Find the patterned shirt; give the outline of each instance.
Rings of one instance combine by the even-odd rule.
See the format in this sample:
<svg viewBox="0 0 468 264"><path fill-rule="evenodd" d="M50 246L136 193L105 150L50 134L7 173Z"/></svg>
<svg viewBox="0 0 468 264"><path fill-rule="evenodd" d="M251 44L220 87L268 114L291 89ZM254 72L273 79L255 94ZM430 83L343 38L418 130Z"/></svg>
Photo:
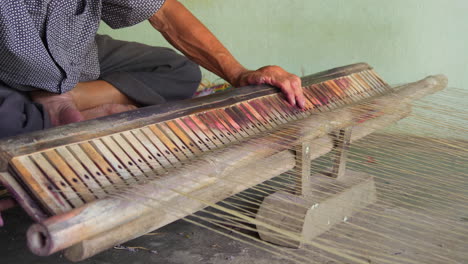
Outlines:
<svg viewBox="0 0 468 264"><path fill-rule="evenodd" d="M57 93L63 93L69 91L80 81L96 80L100 74L96 43L94 39L98 29L101 19L112 28L128 27L148 19L161 8L166 0L0 0L0 83L16 89L26 91L40 89Z"/></svg>

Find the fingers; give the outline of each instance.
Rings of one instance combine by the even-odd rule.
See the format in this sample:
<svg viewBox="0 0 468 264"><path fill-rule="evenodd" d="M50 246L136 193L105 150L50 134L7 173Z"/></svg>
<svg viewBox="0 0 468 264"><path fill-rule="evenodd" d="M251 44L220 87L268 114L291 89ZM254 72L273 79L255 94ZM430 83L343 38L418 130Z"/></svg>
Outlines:
<svg viewBox="0 0 468 264"><path fill-rule="evenodd" d="M295 100L297 104L297 106L301 108L305 108L305 96L304 96L300 77L294 76L292 81L291 82L291 86L294 93Z"/></svg>
<svg viewBox="0 0 468 264"><path fill-rule="evenodd" d="M283 82L278 84L277 86L281 88L282 91L290 105L294 106L295 104L296 106L296 97L294 89L291 83L287 81L285 81Z"/></svg>
<svg viewBox="0 0 468 264"><path fill-rule="evenodd" d="M290 105L294 106L298 106L300 108L305 108L305 99L302 88L301 79L297 76L293 74L287 72L280 67L276 66L266 66L254 71L249 71L244 73L240 78L240 84L243 85L269 84L280 88Z"/></svg>
<svg viewBox="0 0 468 264"><path fill-rule="evenodd" d="M276 84L275 86L278 86L282 91L285 95L288 102L293 106L297 106L301 109L305 107L305 98L303 92L300 78L294 75L290 74L289 74L288 78L284 79Z"/></svg>

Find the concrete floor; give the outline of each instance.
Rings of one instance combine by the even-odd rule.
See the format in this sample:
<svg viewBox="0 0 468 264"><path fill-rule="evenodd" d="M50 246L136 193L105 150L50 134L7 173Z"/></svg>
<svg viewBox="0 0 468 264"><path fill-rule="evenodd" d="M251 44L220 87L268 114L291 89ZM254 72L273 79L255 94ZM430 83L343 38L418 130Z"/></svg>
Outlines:
<svg viewBox="0 0 468 264"><path fill-rule="evenodd" d="M405 196L400 194L401 186L394 185L384 177L376 178L377 190L385 194L386 200L380 199L378 203L369 207L375 214L369 215L364 211L351 218L347 223L341 223L320 237L337 242L336 247L346 249L346 240L354 237L378 243L378 249L371 244L364 245L356 252L366 263L381 263L378 259L387 258L391 263L405 263L401 262L410 259L417 263L468 263L468 216L466 198L454 203L447 209L435 207L439 204L426 204L417 200L405 201ZM141 237L125 244L126 247L144 247L149 250L140 249L134 252L126 249L112 249L80 263L125 263L134 264L153 263L176 264L196 263L217 264L242 264L246 263L265 264L287 264L292 262L250 245L245 244L187 222L182 219L156 231L153 235ZM25 240L25 233L31 222L28 216L18 207L3 213L7 225L0 229L0 263L69 263L60 253L47 257L37 257L28 251ZM325 253L318 250L296 250L288 249L288 252L300 254L311 263L323 263L327 264L348 263L337 258L332 259ZM428 162L435 166L446 161L440 156L423 155L411 143L413 139L407 144L399 144L403 152L412 153L420 159L424 159L421 164ZM377 164L385 158L387 162L397 162L394 157L380 157L378 151L363 144L358 151L372 156ZM467 180L458 189L458 197L468 197ZM466 164L459 163L467 160L466 156L456 160L449 156L453 164L463 165L457 168L466 169ZM423 223L416 229L405 227L403 223L409 223L416 221ZM425 245L411 248L412 236ZM421 211L437 210L437 214L421 217ZM366 227L370 232L363 232L355 226ZM439 146L432 146L439 152L444 150ZM397 143L388 141L388 144L393 146ZM461 171L460 175L466 176L466 171ZM388 220L397 218L398 222ZM414 166L414 162L406 165ZM408 175L398 175L403 178ZM448 261L441 262L441 258ZM455 229L458 233L452 234ZM405 235L408 239L402 240ZM402 261L397 261L400 256Z"/></svg>

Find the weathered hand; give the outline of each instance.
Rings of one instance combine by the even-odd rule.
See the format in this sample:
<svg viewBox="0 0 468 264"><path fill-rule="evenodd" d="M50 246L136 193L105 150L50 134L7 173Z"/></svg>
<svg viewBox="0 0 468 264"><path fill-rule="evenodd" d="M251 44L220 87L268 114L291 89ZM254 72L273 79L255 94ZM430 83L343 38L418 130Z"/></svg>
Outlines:
<svg viewBox="0 0 468 264"><path fill-rule="evenodd" d="M238 78L236 83L233 85L240 86L262 84L268 84L280 88L286 97L288 101L292 106L296 105L301 108L305 108L305 98L303 94L301 83L301 79L297 76L293 74L287 72L279 66L266 66L254 71L246 71L241 73Z"/></svg>

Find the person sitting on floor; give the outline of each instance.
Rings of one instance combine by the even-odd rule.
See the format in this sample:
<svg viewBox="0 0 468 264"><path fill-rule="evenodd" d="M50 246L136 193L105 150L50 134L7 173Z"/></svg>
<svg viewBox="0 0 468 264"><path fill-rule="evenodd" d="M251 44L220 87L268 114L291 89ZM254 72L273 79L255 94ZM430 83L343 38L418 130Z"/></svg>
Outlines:
<svg viewBox="0 0 468 264"><path fill-rule="evenodd" d="M23 0L1 0L0 5L0 112L0 138L104 116L133 109L192 97L201 80L200 65L221 77L236 87L252 84L269 84L279 87L285 94L290 104L303 107L304 103L300 78L277 66L268 66L255 70L249 70L242 66L205 26L177 0ZM183 53L185 57L168 48L154 47L132 42L115 40L108 36L96 35L101 19L112 28L128 27L147 20L178 50Z"/></svg>

